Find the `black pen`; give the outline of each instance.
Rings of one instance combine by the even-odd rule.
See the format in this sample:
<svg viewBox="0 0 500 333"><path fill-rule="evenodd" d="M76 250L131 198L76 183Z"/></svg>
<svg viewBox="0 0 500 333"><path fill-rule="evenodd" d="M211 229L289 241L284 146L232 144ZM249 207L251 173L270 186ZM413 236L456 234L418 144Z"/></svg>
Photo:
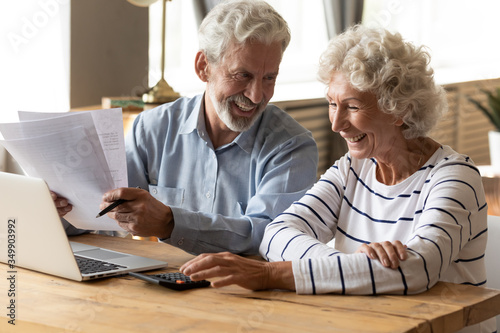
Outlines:
<svg viewBox="0 0 500 333"><path fill-rule="evenodd" d="M110 211L114 208L123 203L127 201L123 199L118 199L105 208L96 215L96 218L98 218L104 215Z"/></svg>

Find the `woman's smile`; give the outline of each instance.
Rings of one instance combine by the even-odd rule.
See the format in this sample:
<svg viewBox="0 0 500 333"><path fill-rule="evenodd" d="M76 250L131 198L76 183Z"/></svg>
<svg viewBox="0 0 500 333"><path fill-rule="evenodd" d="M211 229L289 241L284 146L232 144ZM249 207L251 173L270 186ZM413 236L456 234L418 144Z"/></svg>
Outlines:
<svg viewBox="0 0 500 333"><path fill-rule="evenodd" d="M354 137L345 137L344 139L349 142L351 143L355 143L361 140L366 137L366 134L364 133L359 135L358 135Z"/></svg>

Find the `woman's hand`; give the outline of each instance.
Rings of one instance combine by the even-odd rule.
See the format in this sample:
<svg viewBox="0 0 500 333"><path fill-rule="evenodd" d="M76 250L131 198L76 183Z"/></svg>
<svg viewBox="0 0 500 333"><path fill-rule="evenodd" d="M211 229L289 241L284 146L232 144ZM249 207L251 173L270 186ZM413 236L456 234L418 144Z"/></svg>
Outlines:
<svg viewBox="0 0 500 333"><path fill-rule="evenodd" d="M355 253L364 253L370 258L375 260L379 260L385 267L389 267L395 269L399 267L399 262L407 259L406 245L404 245L399 241L390 242L386 240L385 242L365 244L361 245L356 251Z"/></svg>
<svg viewBox="0 0 500 333"><path fill-rule="evenodd" d="M60 217L63 217L72 210L72 206L68 201L66 198L58 196L55 192L51 191L50 192L51 196L54 201L56 208Z"/></svg>
<svg viewBox="0 0 500 333"><path fill-rule="evenodd" d="M282 289L295 290L295 285L291 262L275 262L271 263L242 257L228 252L223 253L209 254L202 254L181 266L180 271L195 281L214 278L220 278L211 282L211 285L216 288L235 284L247 289L255 290L274 289Z"/></svg>

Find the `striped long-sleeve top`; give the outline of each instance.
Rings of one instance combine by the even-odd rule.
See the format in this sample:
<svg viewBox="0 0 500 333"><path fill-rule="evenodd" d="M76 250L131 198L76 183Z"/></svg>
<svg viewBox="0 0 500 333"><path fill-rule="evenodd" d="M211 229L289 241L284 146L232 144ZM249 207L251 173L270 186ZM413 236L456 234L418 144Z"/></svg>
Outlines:
<svg viewBox="0 0 500 333"><path fill-rule="evenodd" d="M418 171L400 183L390 186L384 185L376 180L376 159L356 159L347 154L334 164L303 197L267 226L264 238L260 248L261 255L270 261L292 261L293 270L297 293L304 294L334 293L367 295L384 293L399 294L419 293L430 288L439 281L444 281L481 286L486 284L484 257L487 235L487 209L480 174L469 157L457 153L447 146L441 146ZM362 253L353 253L364 243L390 241L399 240L407 246L408 259L401 262L398 269L385 268L378 260L372 260Z"/></svg>

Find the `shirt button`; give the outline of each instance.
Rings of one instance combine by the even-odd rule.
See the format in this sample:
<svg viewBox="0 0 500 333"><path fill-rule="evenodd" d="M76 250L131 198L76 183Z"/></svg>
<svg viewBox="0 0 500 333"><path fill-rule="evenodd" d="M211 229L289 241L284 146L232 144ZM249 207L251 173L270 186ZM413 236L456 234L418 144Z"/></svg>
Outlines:
<svg viewBox="0 0 500 333"><path fill-rule="evenodd" d="M206 193L206 197L208 200L211 196L211 193L209 192Z"/></svg>
<svg viewBox="0 0 500 333"><path fill-rule="evenodd" d="M153 189L152 192L152 193L156 195L158 193L157 189Z"/></svg>
<svg viewBox="0 0 500 333"><path fill-rule="evenodd" d="M183 245L183 238L182 238L176 243L180 246Z"/></svg>

